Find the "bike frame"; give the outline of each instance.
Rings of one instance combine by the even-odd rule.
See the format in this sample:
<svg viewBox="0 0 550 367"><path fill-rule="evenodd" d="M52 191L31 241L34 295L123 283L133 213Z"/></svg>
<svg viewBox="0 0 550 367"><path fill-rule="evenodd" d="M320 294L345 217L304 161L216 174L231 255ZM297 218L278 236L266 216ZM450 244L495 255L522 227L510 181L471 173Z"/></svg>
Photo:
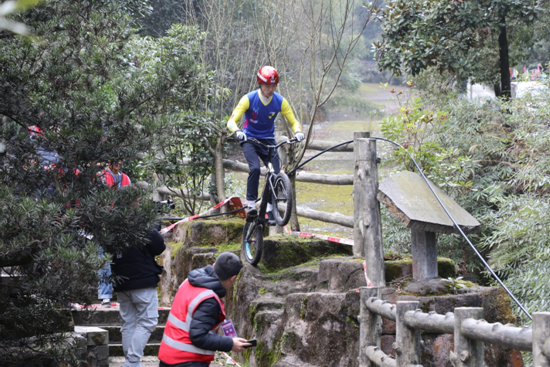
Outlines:
<svg viewBox="0 0 550 367"><path fill-rule="evenodd" d="M250 139L251 143L262 145L268 149L268 159L267 172L265 176L265 182L261 198L261 202L258 214L257 220L259 224L265 225L266 220L265 217L267 210L267 204L269 201L271 194L274 193L274 185L273 180L276 175L274 171L273 164L271 162L274 150L285 144L290 143L297 141L294 137L293 139L287 140L281 142L276 145L267 145L255 139Z"/></svg>

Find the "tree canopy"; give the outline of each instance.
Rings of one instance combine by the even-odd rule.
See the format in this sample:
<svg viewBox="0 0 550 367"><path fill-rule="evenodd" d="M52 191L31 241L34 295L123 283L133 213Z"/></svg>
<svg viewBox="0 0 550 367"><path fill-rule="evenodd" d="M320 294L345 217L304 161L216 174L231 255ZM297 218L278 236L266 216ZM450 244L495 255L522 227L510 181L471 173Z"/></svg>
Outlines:
<svg viewBox="0 0 550 367"><path fill-rule="evenodd" d="M67 349L58 346L63 334L51 332L68 330L62 321L70 303L90 304L95 297L98 270L105 261L97 256L97 246L101 245L111 252L123 251L126 246L141 245L145 233L154 227L158 209L148 198L150 193L138 186L125 190L106 189L97 175L110 160L124 159L123 171L131 171L143 152L152 151L158 129L165 116L173 116L201 105L204 99L196 91L206 80L188 48L197 31L186 27L175 28L170 35L155 40L136 36L137 20L148 12L147 1L62 0L44 2L11 18L28 26L31 36L20 36L5 30L0 32L0 140L4 148L0 149L0 265L10 276L8 285L0 287L0 364L4 366L24 364L42 366L70 357Z"/></svg>
<svg viewBox="0 0 550 367"><path fill-rule="evenodd" d="M449 71L461 82L471 78L473 82L483 82L494 85L500 82L500 89L509 93L510 89L508 39L507 29L511 24L533 21L537 15L538 4L537 0L522 1L514 0L472 0L462 1L440 0L397 0L388 2L386 9L380 8L378 14L383 21L382 41L374 43L378 65L381 70L390 70L399 76L402 72L417 76L422 70L431 69L440 72Z"/></svg>

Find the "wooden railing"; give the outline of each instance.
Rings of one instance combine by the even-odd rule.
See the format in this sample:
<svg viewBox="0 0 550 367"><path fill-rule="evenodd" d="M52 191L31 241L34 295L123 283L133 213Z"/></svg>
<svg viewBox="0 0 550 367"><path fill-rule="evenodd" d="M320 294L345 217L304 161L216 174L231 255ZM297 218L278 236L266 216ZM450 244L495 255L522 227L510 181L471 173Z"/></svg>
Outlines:
<svg viewBox="0 0 550 367"><path fill-rule="evenodd" d="M421 367L421 331L445 334L454 334L454 352L450 352L449 358L454 367L484 367L484 342L533 353L534 367L550 367L550 312L533 313L533 327L519 327L497 323L489 323L483 320L483 308L473 307L459 307L444 315L433 312L425 313L418 309L419 301L398 301L396 305L380 299L381 287L360 287L360 344L359 367L379 366L386 367ZM394 321L396 325L396 337L394 347L396 357L392 358L380 349L381 317Z"/></svg>
<svg viewBox="0 0 550 367"><path fill-rule="evenodd" d="M304 207L297 207L297 216L339 225L350 228L354 228L354 221L353 216L349 216L337 213L330 213L316 210ZM305 172L297 172L295 181L300 182L330 185L353 185L353 175L347 174L332 175L328 174L317 174ZM155 189L155 200L164 200L164 195L176 195L186 197L190 196L187 190L170 188L163 186ZM242 162L224 159L223 164L224 168L228 170L247 173L249 171L248 164ZM308 150L321 151L338 144L340 142L320 141L314 141L308 146ZM333 150L339 152L353 152L353 143L338 147ZM208 201L211 197L210 194L204 192L196 199ZM179 162L183 165L191 164L191 159L184 159ZM261 171L262 176L266 174L266 168L262 166Z"/></svg>

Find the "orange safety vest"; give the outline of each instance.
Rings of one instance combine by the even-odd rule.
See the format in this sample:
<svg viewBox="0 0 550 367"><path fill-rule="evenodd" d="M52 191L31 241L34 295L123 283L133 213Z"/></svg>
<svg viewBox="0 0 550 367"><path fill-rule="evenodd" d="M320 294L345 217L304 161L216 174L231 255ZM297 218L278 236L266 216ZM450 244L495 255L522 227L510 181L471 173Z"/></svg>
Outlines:
<svg viewBox="0 0 550 367"><path fill-rule="evenodd" d="M215 298L219 304L221 309L219 321L212 329L213 331L218 329L221 323L226 317L223 303L215 292L207 288L197 287L191 285L186 278L180 287L174 299L166 324L158 355L159 359L168 364L176 364L186 362L202 362L210 364L214 359L215 355L215 351L201 349L193 345L189 336L189 332L194 313L198 305L203 301L209 298Z"/></svg>

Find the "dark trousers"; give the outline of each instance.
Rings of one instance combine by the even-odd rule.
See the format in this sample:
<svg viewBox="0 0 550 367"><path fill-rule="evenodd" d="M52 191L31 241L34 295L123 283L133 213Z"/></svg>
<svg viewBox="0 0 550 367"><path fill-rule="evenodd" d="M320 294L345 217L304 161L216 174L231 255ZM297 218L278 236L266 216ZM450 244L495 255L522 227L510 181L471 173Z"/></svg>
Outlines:
<svg viewBox="0 0 550 367"><path fill-rule="evenodd" d="M162 361L160 361L159 366L160 367L207 367L210 365L209 364L202 362L187 362L175 364L169 364L165 363Z"/></svg>
<svg viewBox="0 0 550 367"><path fill-rule="evenodd" d="M245 157L249 166L249 174L247 184L247 191L246 198L249 204L255 202L258 198L259 181L261 172L260 158L267 168L268 149L264 147L247 141L240 143ZM279 173L280 169L280 159L276 150L272 152L272 162L275 173ZM267 145L277 145L275 139L256 139Z"/></svg>

